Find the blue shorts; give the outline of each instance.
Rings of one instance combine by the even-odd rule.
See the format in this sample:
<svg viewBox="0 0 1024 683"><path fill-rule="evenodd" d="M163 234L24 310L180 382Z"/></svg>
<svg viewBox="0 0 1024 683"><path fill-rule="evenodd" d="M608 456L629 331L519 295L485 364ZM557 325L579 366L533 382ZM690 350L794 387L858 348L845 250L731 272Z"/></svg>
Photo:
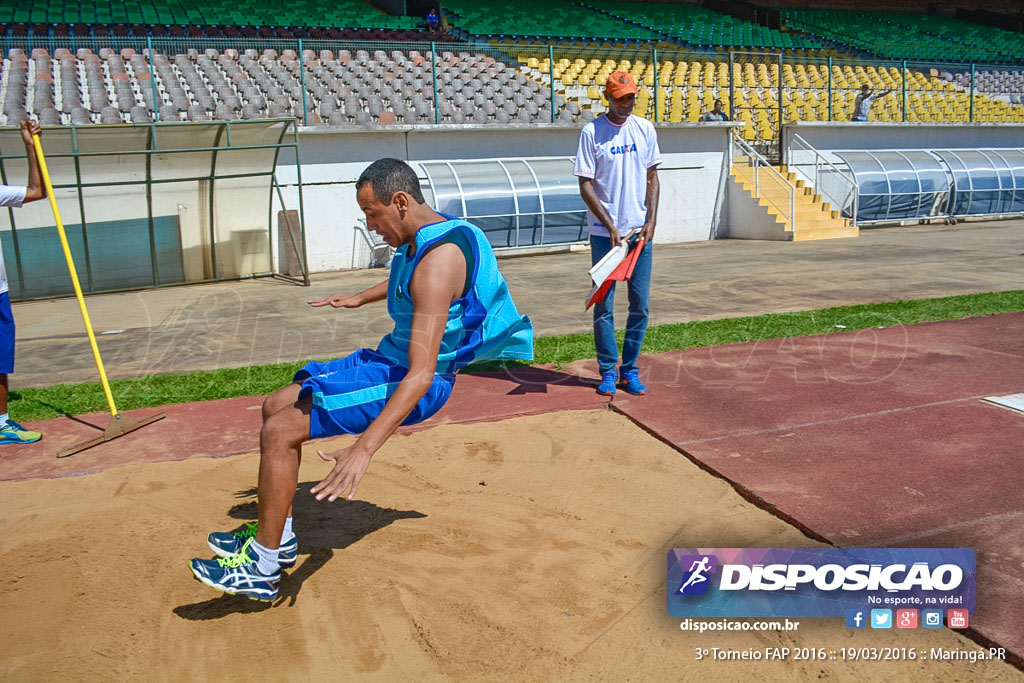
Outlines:
<svg viewBox="0 0 1024 683"><path fill-rule="evenodd" d="M344 358L324 363L310 362L295 374L293 381L302 383L299 397L312 396L313 403L310 420L310 435L313 439L344 434L362 434L380 413L407 372L406 368L394 364L376 351L363 348ZM433 383L402 424L409 425L418 423L434 415L448 400L455 380L454 375L435 375Z"/></svg>
<svg viewBox="0 0 1024 683"><path fill-rule="evenodd" d="M0 296L0 374L11 374L14 370L15 344L15 326L8 292L2 292Z"/></svg>

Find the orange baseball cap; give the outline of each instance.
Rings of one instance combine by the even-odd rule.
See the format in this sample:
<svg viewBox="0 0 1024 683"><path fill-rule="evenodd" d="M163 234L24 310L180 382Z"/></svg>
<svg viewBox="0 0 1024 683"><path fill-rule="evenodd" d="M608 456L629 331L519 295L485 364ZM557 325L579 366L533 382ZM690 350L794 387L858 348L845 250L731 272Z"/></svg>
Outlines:
<svg viewBox="0 0 1024 683"><path fill-rule="evenodd" d="M622 71L616 71L609 76L606 82L605 92L611 96L617 98L630 94L637 94L637 86L635 80L628 72Z"/></svg>

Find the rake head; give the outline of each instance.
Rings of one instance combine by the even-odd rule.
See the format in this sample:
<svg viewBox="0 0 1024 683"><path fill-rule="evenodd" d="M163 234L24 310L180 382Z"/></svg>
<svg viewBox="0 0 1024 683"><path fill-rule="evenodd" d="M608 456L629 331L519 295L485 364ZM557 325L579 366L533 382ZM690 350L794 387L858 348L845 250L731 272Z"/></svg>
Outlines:
<svg viewBox="0 0 1024 683"><path fill-rule="evenodd" d="M101 435L74 445L58 453L57 458L64 458L100 444L110 441L166 417L162 411L143 418L135 419L126 417L119 414L113 416L107 427Z"/></svg>

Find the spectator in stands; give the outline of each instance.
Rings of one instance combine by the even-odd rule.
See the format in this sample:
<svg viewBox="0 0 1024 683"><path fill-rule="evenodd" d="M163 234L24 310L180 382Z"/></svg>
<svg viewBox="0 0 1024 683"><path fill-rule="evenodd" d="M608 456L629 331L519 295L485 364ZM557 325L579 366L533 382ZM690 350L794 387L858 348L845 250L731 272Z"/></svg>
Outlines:
<svg viewBox="0 0 1024 683"><path fill-rule="evenodd" d="M629 311L620 367L616 370L619 359L613 316L614 283L604 300L594 306L594 330L598 363L602 378L597 393L604 395L614 395L617 382L630 394L643 395L647 388L639 381L637 363L648 322L648 305L652 258L652 243L655 231L659 194L657 167L661 162L655 127L649 120L632 115L638 87L630 73L618 71L608 77L605 93L609 103L608 113L584 126L580 137L574 171L579 180L580 192L588 208L592 259L594 265L633 230L639 231L633 238L635 244L643 239L642 250L628 284Z"/></svg>
<svg viewBox="0 0 1024 683"><path fill-rule="evenodd" d="M881 93L875 94L871 88L865 84L856 98L854 108L853 121L865 122L869 120L870 109L872 104L875 100L885 96L893 92L892 88Z"/></svg>
<svg viewBox="0 0 1024 683"><path fill-rule="evenodd" d="M8 375L14 371L15 328L9 296L9 288L2 253L0 249L0 444L19 444L35 442L42 438L41 433L28 430L9 418L7 405L8 389ZM24 203L35 201L46 197L46 190L42 182L32 136L41 134L41 129L38 123L25 120L21 122L21 135L26 148L28 171L28 187L0 185L0 206L20 207Z"/></svg>
<svg viewBox="0 0 1024 683"><path fill-rule="evenodd" d="M702 122L717 121L731 121L729 115L724 112L723 103L720 99L715 99L713 110L702 113L699 119Z"/></svg>
<svg viewBox="0 0 1024 683"><path fill-rule="evenodd" d="M432 7L425 17L427 27L430 31L434 31L438 30L440 23L440 18L436 10Z"/></svg>

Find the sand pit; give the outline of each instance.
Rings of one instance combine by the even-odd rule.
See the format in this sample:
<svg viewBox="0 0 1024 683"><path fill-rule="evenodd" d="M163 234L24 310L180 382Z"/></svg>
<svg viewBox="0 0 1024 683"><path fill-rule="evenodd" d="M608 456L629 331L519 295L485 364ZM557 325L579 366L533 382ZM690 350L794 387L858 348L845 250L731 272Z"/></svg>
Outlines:
<svg viewBox="0 0 1024 683"><path fill-rule="evenodd" d="M815 546L794 528L743 500L739 495L618 415L599 410L557 413L475 425L449 425L392 439L375 458L354 502L316 503L307 490L328 468L314 456L304 459L296 505L299 563L282 582L282 598L273 607L216 593L193 580L185 562L194 555L209 556L204 535L254 518L255 456L131 465L88 476L0 483L0 680L50 680L404 679L601 680L1022 680L1020 673L1002 662L696 662L695 648L896 646L974 650L976 646L951 631L848 631L840 620L802 620L798 632L734 632L699 635L683 632L665 610L665 554L675 546Z"/></svg>

